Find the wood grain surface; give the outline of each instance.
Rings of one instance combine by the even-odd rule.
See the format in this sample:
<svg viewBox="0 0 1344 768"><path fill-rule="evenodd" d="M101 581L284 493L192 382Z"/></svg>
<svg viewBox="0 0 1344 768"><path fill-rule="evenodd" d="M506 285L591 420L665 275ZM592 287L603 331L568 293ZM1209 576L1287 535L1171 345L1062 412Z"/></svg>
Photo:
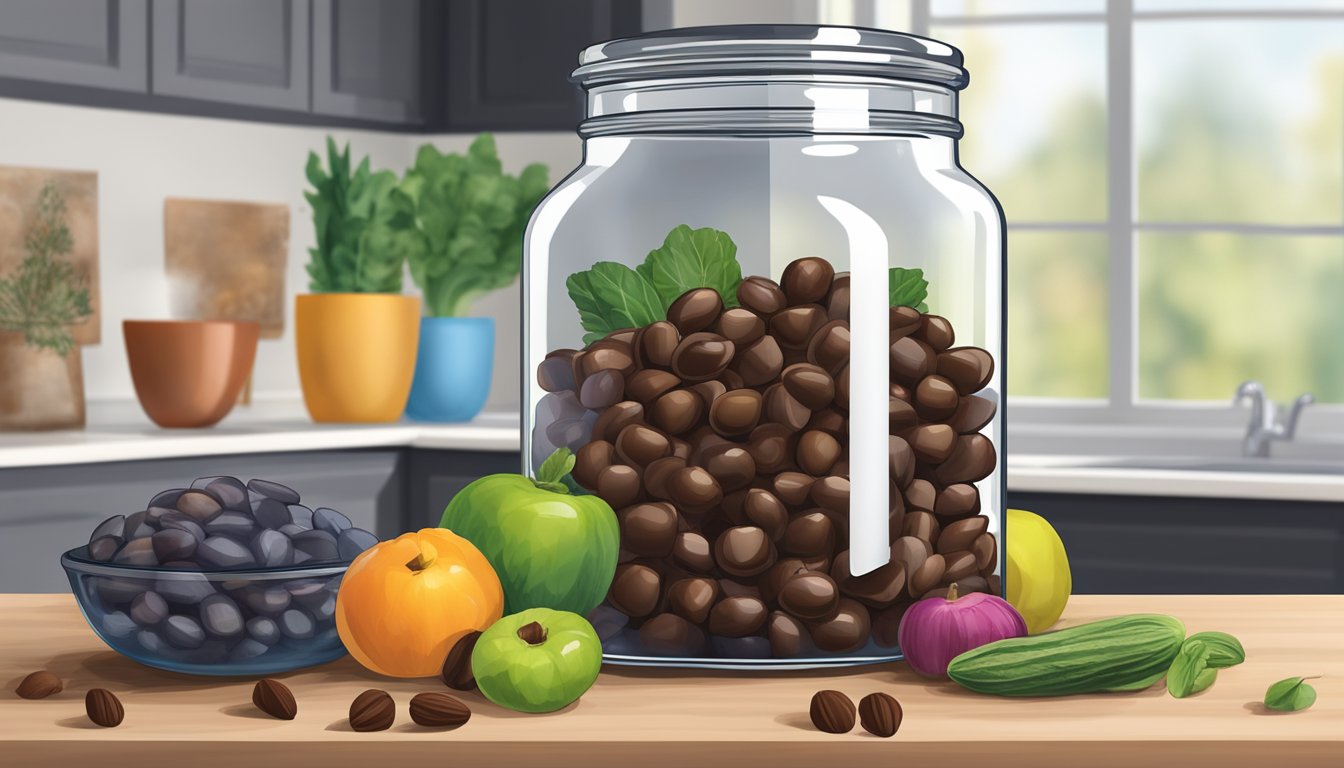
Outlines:
<svg viewBox="0 0 1344 768"><path fill-rule="evenodd" d="M438 680L389 680L367 673L349 659L280 677L296 694L299 716L289 723L264 717L250 704L251 679L203 679L148 669L111 652L93 635L68 595L0 595L0 754L5 765L210 766L406 765L423 759L437 765L550 766L837 766L1060 766L1344 766L1344 596L1075 596L1063 625L1134 612L1164 612L1184 620L1188 631L1222 630L1241 638L1248 654L1244 665L1221 671L1213 688L1185 700L1172 699L1160 685L1138 693L1016 700L979 696L947 683L918 678L902 663L847 670L763 674L608 668L581 701L556 714L531 716L508 712L474 694L461 694L475 714L457 731L436 731L411 724L406 707L414 692L446 690ZM861 731L835 736L813 730L806 713L810 696L823 687L841 690L856 700L872 691L887 691L903 703L904 721L896 737L882 740ZM351 699L366 688L385 688L398 702L397 723L385 733L354 733L345 719ZM1298 713L1268 713L1260 703L1267 685L1287 676L1320 674L1316 706ZM112 730L93 726L84 715L83 695L90 687L106 687L122 698L126 722ZM24 674L45 667L65 679L65 691L46 700L22 701L12 691Z"/></svg>

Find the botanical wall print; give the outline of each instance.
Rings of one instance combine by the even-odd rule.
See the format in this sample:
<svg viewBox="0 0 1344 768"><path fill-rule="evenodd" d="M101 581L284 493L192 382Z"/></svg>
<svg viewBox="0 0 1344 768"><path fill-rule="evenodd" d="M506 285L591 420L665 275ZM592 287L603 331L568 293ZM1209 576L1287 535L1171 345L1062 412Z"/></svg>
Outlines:
<svg viewBox="0 0 1344 768"><path fill-rule="evenodd" d="M260 323L262 338L280 338L284 327L284 276L288 253L290 212L285 204L167 198L164 207L165 269L169 280L170 306L173 318L248 321Z"/></svg>
<svg viewBox="0 0 1344 768"><path fill-rule="evenodd" d="M68 249L55 255L72 266L75 275L87 289L91 312L70 328L74 343L79 345L99 343L101 314L99 293L98 178L96 172L17 167L0 165L0 277L10 277L29 255L26 241L30 228L38 218L43 200L43 188L49 184L63 206L62 219L68 234Z"/></svg>

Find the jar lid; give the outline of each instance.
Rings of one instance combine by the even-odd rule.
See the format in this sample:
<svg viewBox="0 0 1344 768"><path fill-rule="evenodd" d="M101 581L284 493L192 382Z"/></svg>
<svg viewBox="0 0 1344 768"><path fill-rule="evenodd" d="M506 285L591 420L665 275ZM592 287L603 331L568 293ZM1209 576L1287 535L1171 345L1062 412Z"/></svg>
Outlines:
<svg viewBox="0 0 1344 768"><path fill-rule="evenodd" d="M863 75L922 82L960 90L968 84L961 51L937 40L891 31L855 27L808 25L730 25L672 29L591 45L579 55L580 66L571 74L571 81L585 88L634 79L790 74L819 75Z"/></svg>

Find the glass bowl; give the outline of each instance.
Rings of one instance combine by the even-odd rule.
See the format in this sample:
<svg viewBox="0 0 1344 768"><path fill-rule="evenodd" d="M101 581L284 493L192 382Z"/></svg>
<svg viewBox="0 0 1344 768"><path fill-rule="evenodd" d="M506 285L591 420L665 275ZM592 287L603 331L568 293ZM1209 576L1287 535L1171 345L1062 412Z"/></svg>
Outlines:
<svg viewBox="0 0 1344 768"><path fill-rule="evenodd" d="M251 676L279 673L333 661L347 654L335 627L336 594L348 563L268 568L197 570L122 565L91 560L85 546L65 552L60 559L80 608L95 633L112 649L146 666L187 674L221 676Z"/></svg>

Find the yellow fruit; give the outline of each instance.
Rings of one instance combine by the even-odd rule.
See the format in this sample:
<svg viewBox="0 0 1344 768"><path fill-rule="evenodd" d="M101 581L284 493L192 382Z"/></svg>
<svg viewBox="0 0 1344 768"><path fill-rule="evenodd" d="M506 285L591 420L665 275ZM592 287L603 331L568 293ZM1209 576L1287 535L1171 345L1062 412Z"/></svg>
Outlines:
<svg viewBox="0 0 1344 768"><path fill-rule="evenodd" d="M1009 509L1007 518L1006 551L1005 598L1022 614L1031 635L1047 630L1056 623L1066 606L1072 587L1071 573L1064 545L1056 531L1044 518L1025 510Z"/></svg>

